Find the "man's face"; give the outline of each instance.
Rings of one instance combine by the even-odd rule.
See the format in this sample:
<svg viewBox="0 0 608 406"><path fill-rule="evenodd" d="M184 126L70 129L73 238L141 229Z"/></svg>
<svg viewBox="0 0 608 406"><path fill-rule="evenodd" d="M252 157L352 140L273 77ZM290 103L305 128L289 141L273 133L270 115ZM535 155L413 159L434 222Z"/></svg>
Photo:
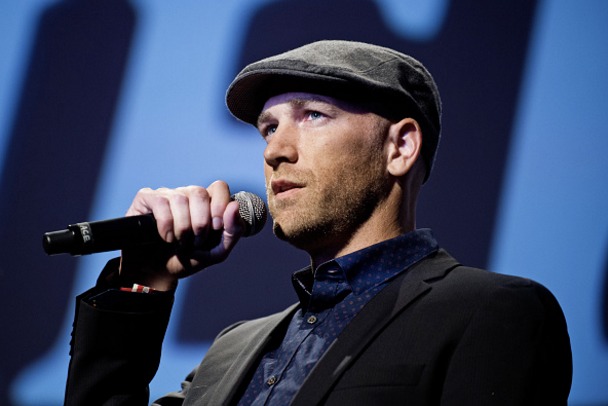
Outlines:
<svg viewBox="0 0 608 406"><path fill-rule="evenodd" d="M329 244L342 244L365 222L388 193L389 181L386 169L385 146L385 133L389 122L372 113L366 112L330 97L306 93L286 93L271 98L266 102L258 121L258 129L267 143L264 153L266 186L270 212L273 218L275 235L309 252Z"/></svg>

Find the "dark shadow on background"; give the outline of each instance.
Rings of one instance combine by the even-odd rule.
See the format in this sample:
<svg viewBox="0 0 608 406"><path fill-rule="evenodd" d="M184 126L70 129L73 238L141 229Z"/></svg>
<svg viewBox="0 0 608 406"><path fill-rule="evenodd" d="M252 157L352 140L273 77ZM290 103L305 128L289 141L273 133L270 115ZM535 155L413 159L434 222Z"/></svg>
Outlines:
<svg viewBox="0 0 608 406"><path fill-rule="evenodd" d="M520 0L503 3L464 0L452 1L444 25L436 38L425 42L419 42L398 36L385 25L375 2L368 0L288 0L270 3L254 13L245 32L236 65L226 70L225 89L239 70L250 62L320 39L346 39L370 42L404 51L422 60L433 74L441 91L444 105L443 124L443 138L434 172L421 197L418 216L418 227L432 227L441 244L461 261L473 266L486 266L493 236L495 221L521 81L536 5L536 1ZM265 238L257 238L247 242L251 247L232 256L228 263L216 267L208 273L215 276L225 272L233 272L234 264L244 264L237 276L209 281L208 276L194 280L188 291L188 306L181 315L180 338L187 341L211 340L220 328L233 321L264 314L264 310L276 310L296 300L289 284L289 273L306 264L305 256L275 239L268 232ZM278 256L281 269L272 260L272 256ZM267 263L274 263L267 269L261 268Z"/></svg>
<svg viewBox="0 0 608 406"><path fill-rule="evenodd" d="M70 257L48 258L43 252L41 243L43 231L60 228L88 217L115 110L135 25L135 13L128 0L66 0L53 5L41 14L10 136L5 163L0 181L0 240L3 244L0 273L0 296L1 320L0 347L3 351L0 376L0 404L8 405L8 385L21 367L38 357L51 345L63 320L70 297L77 261Z"/></svg>

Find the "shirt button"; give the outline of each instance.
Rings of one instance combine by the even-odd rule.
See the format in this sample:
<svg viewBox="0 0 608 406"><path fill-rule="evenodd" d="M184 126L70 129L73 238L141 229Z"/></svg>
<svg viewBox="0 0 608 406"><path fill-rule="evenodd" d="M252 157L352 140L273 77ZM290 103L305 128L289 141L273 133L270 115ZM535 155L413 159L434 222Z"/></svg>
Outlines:
<svg viewBox="0 0 608 406"><path fill-rule="evenodd" d="M307 322L309 324L313 324L317 322L317 317L313 315L312 315L308 317Z"/></svg>
<svg viewBox="0 0 608 406"><path fill-rule="evenodd" d="M270 386L274 385L277 381L277 377L274 375L273 375L269 377L266 382L267 385Z"/></svg>

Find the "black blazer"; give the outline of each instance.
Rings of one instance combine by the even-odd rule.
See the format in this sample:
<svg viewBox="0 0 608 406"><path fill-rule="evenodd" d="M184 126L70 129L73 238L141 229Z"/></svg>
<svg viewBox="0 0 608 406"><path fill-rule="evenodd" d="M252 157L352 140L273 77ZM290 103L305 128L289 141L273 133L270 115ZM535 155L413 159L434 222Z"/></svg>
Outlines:
<svg viewBox="0 0 608 406"><path fill-rule="evenodd" d="M293 405L507 405L566 405L571 383L572 367L570 345L564 316L557 302L548 290L533 281L461 266L444 251L440 251L399 276L373 298L343 331L314 368L292 401ZM181 392L172 393L154 402L159 405L223 405L236 404L267 343L283 331L298 306L294 305L281 313L232 326L220 334L197 369L183 382ZM95 401L90 394L94 393L100 371L108 389L112 386L106 382L129 378L126 404L136 404L134 399L144 399L146 387L143 378L131 384L135 371L125 376L121 365L133 364L133 360L121 359L120 363L90 359L82 364L91 364L79 371L77 358L73 355L66 399ZM138 374L152 378L155 367L136 366ZM100 396L111 400L116 392L108 393L95 392ZM88 378L87 374L92 376L81 390L76 382ZM97 312L87 303L87 319ZM81 331L76 322L76 349ZM123 356L130 351L119 351Z"/></svg>

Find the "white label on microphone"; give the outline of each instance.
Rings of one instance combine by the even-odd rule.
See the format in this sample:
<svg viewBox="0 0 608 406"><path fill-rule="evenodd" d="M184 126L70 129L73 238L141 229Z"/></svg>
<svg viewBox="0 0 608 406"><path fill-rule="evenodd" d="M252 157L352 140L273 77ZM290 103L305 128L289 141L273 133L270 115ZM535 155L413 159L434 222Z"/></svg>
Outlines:
<svg viewBox="0 0 608 406"><path fill-rule="evenodd" d="M89 223L84 222L86 223L78 223L78 227L79 227L83 242L86 245L92 242L93 241L91 228L89 224Z"/></svg>

